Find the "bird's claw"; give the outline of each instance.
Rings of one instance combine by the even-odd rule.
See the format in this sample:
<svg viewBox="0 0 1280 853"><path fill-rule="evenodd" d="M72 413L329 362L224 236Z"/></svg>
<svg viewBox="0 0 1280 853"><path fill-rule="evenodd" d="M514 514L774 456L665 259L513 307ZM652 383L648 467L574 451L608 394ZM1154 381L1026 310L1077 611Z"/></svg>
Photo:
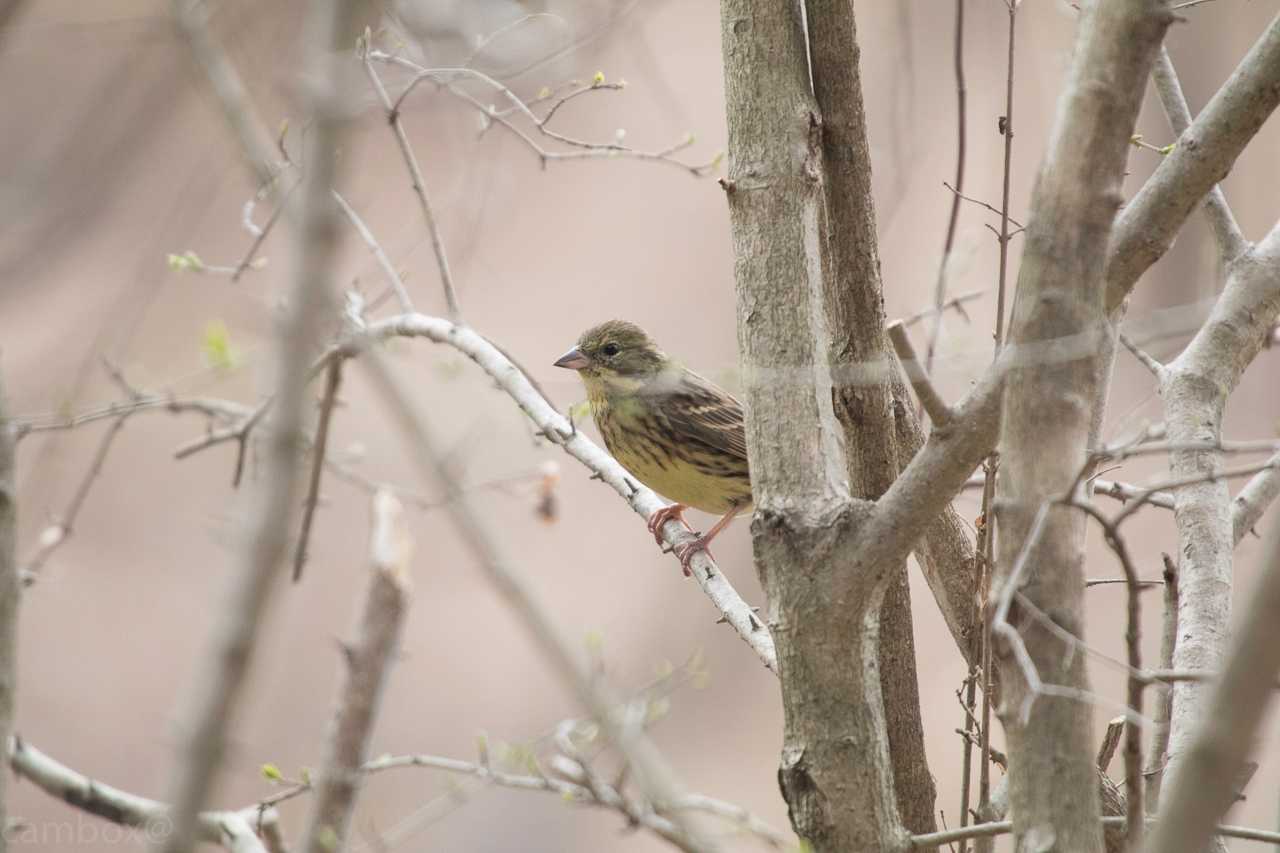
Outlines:
<svg viewBox="0 0 1280 853"><path fill-rule="evenodd" d="M676 546L674 552L680 561L683 572L686 577L692 576L691 562L694 555L700 552L706 552L709 558L714 559L705 536L699 535L694 539Z"/></svg>
<svg viewBox="0 0 1280 853"><path fill-rule="evenodd" d="M666 522L672 520L679 521L684 527L692 532L682 515L687 506L678 503L665 506L654 512L648 519L647 528L654 537L658 545L663 545L662 529Z"/></svg>

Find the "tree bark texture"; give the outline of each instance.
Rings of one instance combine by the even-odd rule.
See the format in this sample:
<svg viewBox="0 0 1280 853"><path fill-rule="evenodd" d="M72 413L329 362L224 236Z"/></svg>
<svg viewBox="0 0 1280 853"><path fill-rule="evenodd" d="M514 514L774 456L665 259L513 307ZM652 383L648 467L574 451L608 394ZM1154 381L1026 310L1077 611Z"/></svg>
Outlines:
<svg viewBox="0 0 1280 853"><path fill-rule="evenodd" d="M806 0L807 28L812 85L820 116L820 136L824 173L827 274L823 278L829 358L833 379L832 401L844 443L850 492L854 497L875 500L889 488L899 471L892 386L897 376L886 337L869 144L867 135L855 17L852 0ZM913 833L936 832L936 791L925 753L906 562L902 559L893 570L880 615L880 675L899 814L906 829Z"/></svg>
<svg viewBox="0 0 1280 853"><path fill-rule="evenodd" d="M1016 579L1010 577L1043 505L1066 495L1084 467L1106 348L1105 279L1106 248L1117 209L1129 143L1148 76L1171 16L1164 3L1148 0L1090 3L1083 10L1075 52L1035 188L1011 325L1014 360L1006 387L1002 435L1001 498L996 507L1000 534L997 590ZM1010 753L1010 799L1017 849L1043 851L1100 851L1103 847L1096 776L1093 764L1089 705L1072 699L1038 695L1008 641L995 644L1003 688L1000 707ZM1017 592L1069 632L1083 637L1083 517L1063 506L1050 510L1037 545L1030 551ZM1086 691L1088 684L1083 654L1071 654L1055 636L1020 617L1016 600L1010 616L1041 682Z"/></svg>
<svg viewBox="0 0 1280 853"><path fill-rule="evenodd" d="M777 644L785 723L780 782L795 829L817 851L880 850L899 845L904 834L898 818L881 689L879 658L880 605L893 573L886 568L845 594L841 578L852 570L851 533L870 510L869 502L850 496L841 429L832 406L833 392L829 299L836 262L830 250L822 117L810 85L804 28L799 4L786 0L725 0L722 4L722 32L729 125L729 174L726 182L735 255L740 350L746 381L747 434L756 510L751 528L757 568L769 600L768 618ZM895 463L891 456L885 468L891 478ZM900 570L904 550L892 566Z"/></svg>

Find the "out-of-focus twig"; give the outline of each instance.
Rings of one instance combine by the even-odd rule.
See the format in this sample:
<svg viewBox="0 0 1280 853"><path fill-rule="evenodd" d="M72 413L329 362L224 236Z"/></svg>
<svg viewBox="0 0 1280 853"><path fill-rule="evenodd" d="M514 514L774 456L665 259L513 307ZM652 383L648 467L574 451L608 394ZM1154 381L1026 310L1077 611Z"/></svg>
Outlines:
<svg viewBox="0 0 1280 853"><path fill-rule="evenodd" d="M302 849L308 853L326 853L345 848L352 814L374 724L398 642L408 602L411 542L403 521L401 504L387 491L374 495L370 555L372 571L357 642L344 651L345 683L341 689L327 744L328 754L316 783L316 795L307 823Z"/></svg>
<svg viewBox="0 0 1280 853"><path fill-rule="evenodd" d="M18 776L29 781L46 793L83 811L117 824L143 830L150 840L158 840L167 835L170 827L170 805L126 792L88 777L62 764L16 736L9 739L7 752L10 765ZM209 811L198 814L196 837L201 841L220 845L233 853L284 853L283 844L279 843L278 814L273 808L259 810L256 806L242 811Z"/></svg>

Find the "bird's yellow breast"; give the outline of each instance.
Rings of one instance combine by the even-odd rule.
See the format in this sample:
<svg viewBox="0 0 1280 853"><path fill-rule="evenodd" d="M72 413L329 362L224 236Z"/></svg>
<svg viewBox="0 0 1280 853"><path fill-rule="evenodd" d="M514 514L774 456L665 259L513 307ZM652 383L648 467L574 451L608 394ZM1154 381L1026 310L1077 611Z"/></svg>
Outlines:
<svg viewBox="0 0 1280 853"><path fill-rule="evenodd" d="M743 511L751 509L751 488L744 471L737 471L712 457L701 458L697 449L679 445L678 438L664 428L664 419L659 412L650 410L644 400L633 396L621 399L602 395L589 395L593 417L609 451L626 470L642 483L668 499L709 513L721 515L736 507Z"/></svg>

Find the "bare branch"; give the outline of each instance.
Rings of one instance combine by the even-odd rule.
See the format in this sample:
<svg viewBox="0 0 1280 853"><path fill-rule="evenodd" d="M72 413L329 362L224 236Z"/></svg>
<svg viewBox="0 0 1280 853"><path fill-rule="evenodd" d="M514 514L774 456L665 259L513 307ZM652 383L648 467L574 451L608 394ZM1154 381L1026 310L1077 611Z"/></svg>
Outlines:
<svg viewBox="0 0 1280 853"><path fill-rule="evenodd" d="M928 343L924 374L931 373L942 330L946 300L948 269L958 224L964 182L966 150L966 90L963 55L964 35L964 0L956 0L953 51L953 60L957 99L957 155L955 184L942 255L935 287L934 307L936 312Z"/></svg>
<svg viewBox="0 0 1280 853"><path fill-rule="evenodd" d="M307 22L305 51L310 64L309 111L313 115L296 218L298 227L289 303L276 362L277 394L263 476L245 522L248 547L217 626L207 658L192 687L184 715L183 743L172 781L173 831L159 848L165 853L187 853L195 833L198 811L204 806L223 751L231 713L240 699L260 623L272 595L276 571L284 554L298 495L298 475L309 352L320 338L321 325L330 312L339 218L331 194L344 118L335 97L336 41L353 9L351 5L332 1L317 3ZM199 21L188 36L206 52L205 64L221 67L228 64ZM237 122L251 124L241 105L227 100L224 106ZM177 15L189 13L183 0L175 0ZM248 147L245 155L256 162L260 152Z"/></svg>
<svg viewBox="0 0 1280 853"><path fill-rule="evenodd" d="M15 736L8 740L8 759L15 773L31 782L46 793L83 811L120 825L144 830L150 840L158 840L167 836L171 827L170 807L164 803L129 793L89 778L47 756L30 744ZM255 807L239 811L214 811L199 813L196 824L196 838L207 843L218 844L235 853L283 853L283 848L264 843L257 832L266 837L272 836L278 828L278 815L274 809L259 810Z"/></svg>
<svg viewBox="0 0 1280 853"><path fill-rule="evenodd" d="M373 234L356 212L335 189L334 197L346 217L357 231L382 270L392 291L396 296L402 311L407 313L415 311L403 279Z"/></svg>
<svg viewBox="0 0 1280 853"><path fill-rule="evenodd" d="M298 541L295 549L292 579L295 583L299 581L308 556L307 550L312 524L318 503L322 471L325 466L329 431L341 380L342 360L334 360L327 366L325 387L321 398L314 442L312 448L312 463Z"/></svg>
<svg viewBox="0 0 1280 853"><path fill-rule="evenodd" d="M900 364L925 410L936 427L944 427L954 415L936 390L918 357L902 322L896 321L888 325L887 332L897 354Z"/></svg>
<svg viewBox="0 0 1280 853"><path fill-rule="evenodd" d="M946 844L966 838L977 838L1004 835L1014 831L1013 821L985 822L968 827L915 836L908 839L910 846L915 849L934 849ZM1280 843L1280 833L1241 826L1227 825L1218 825L1212 828L1213 833L1221 836L1275 843ZM1127 819L1120 816L1109 816L1101 818L1101 824L1105 827L1123 827ZM1147 823L1153 823L1152 819L1147 819Z"/></svg>
<svg viewBox="0 0 1280 853"><path fill-rule="evenodd" d="M128 418L128 414L122 414L117 417L101 440L87 470L66 509L57 520L42 531L38 549L22 568L23 583L29 585L34 581L47 560L72 534L77 516L101 470L114 441Z"/></svg>
<svg viewBox="0 0 1280 853"><path fill-rule="evenodd" d="M237 71L209 29L208 20L211 8L201 0L171 0L172 16L188 42L193 55L213 88L228 123L235 133L247 165L252 169L256 186L273 186L276 176L274 148L262 122L257 118L250 98Z"/></svg>
<svg viewBox="0 0 1280 853"><path fill-rule="evenodd" d="M1261 350L1280 307L1280 222L1254 248L1236 259L1221 295L1201 329L1177 358L1168 364L1161 388L1171 445L1220 442L1227 400L1246 368ZM1219 450L1185 450L1170 453L1171 482L1186 482L1175 493L1175 519L1178 531L1179 573L1178 639L1172 662L1175 669L1216 670L1222 665L1232 601L1232 555L1235 544L1232 513L1225 477L1246 472L1247 468L1223 469ZM1202 701L1208 692L1198 684L1180 684L1175 692L1169 740L1169 777L1174 777L1203 715ZM1279 455L1253 468L1255 472L1266 469ZM1280 45L1280 18L1276 19L1276 42Z"/></svg>
<svg viewBox="0 0 1280 853"><path fill-rule="evenodd" d="M1147 785L1146 804L1149 813L1154 813L1160 798L1161 787L1167 755L1173 696L1173 691L1164 691L1157 698L1155 715L1157 727L1152 740L1151 750L1144 773ZM1162 669L1171 670L1173 665L1173 651L1176 643L1178 600L1177 569L1169 554L1163 554L1163 575L1164 583L1160 665Z"/></svg>
<svg viewBox="0 0 1280 853"><path fill-rule="evenodd" d="M1165 373L1165 366L1140 348L1124 333L1120 332L1118 336L1122 344L1158 379L1162 378Z"/></svg>
<svg viewBox="0 0 1280 853"><path fill-rule="evenodd" d="M1244 485L1233 500L1232 511L1233 541L1237 544L1252 530L1268 507L1280 494L1280 453L1271 458L1269 468L1260 472Z"/></svg>
<svg viewBox="0 0 1280 853"><path fill-rule="evenodd" d="M1217 241L1223 264L1228 265L1249 248L1249 243L1244 237L1228 205L1221 187L1216 184L1208 193L1204 202L1205 213ZM1162 46L1152 76L1158 94L1172 130L1179 136L1184 135L1191 124L1192 117L1175 69L1166 46Z"/></svg>
<svg viewBox="0 0 1280 853"><path fill-rule="evenodd" d="M444 319L415 314L393 317L372 323L364 330L331 349L316 363L319 367L334 358L354 357L370 344L393 337L420 337L451 346L471 359L524 411L542 435L561 447L626 500L633 510L646 519L665 504L652 490L636 483L609 454L592 442L551 405L526 376L502 351L472 329ZM765 666L777 673L776 651L770 631L742 599L712 559L704 551L694 555L692 576L737 633L745 640ZM664 526L663 533L668 546L676 546L694 536L673 519Z"/></svg>
<svg viewBox="0 0 1280 853"><path fill-rule="evenodd" d="M497 592L524 623L529 634L569 689L575 694L623 756L648 800L659 810L682 797L681 787L665 760L630 716L609 693L603 682L564 637L545 606L499 545L499 540L474 508L442 457L424 421L397 378L393 376L376 352L371 351L362 359L404 433L412 440L416 459L424 475L438 479L449 498L447 506L461 534ZM719 849L686 820L673 815L672 820L680 831L677 845L688 853L699 853Z"/></svg>
<svg viewBox="0 0 1280 853"><path fill-rule="evenodd" d="M428 195L424 178L402 122L398 107L393 105L384 85L373 67L366 38L364 48L363 65L372 85L382 104L410 174L413 189L429 235L436 260L449 316L456 321L460 319L460 310L454 281L445 246Z"/></svg>
<svg viewBox="0 0 1280 853"><path fill-rule="evenodd" d="M1125 717L1116 717L1109 722L1102 741L1100 745L1095 763L1100 771L1106 772L1120 743L1126 724Z"/></svg>
<svg viewBox="0 0 1280 853"><path fill-rule="evenodd" d="M1280 621L1275 618L1280 609L1280 530L1272 532L1260 574L1242 622L1234 638L1223 674L1202 704L1204 714L1196 724L1182 763L1171 766L1160 812L1160 819L1143 850L1163 853L1200 853L1214 832L1214 824L1235 800L1237 778L1253 745L1255 734L1271 701L1274 681L1280 672Z"/></svg>
<svg viewBox="0 0 1280 853"><path fill-rule="evenodd" d="M1182 224L1207 193L1227 175L1237 158L1280 102L1280 16L1275 18L1229 78L1187 129L1172 152L1163 159L1152 176L1117 217L1108 250L1106 305L1109 312L1119 305L1132 289L1141 275L1168 249Z"/></svg>
<svg viewBox="0 0 1280 853"><path fill-rule="evenodd" d="M302 849L311 853L326 853L345 848L351 818L373 728L393 658L397 652L400 633L409 598L409 562L412 545L402 518L402 506L389 492L379 492L372 500L373 519L370 546L372 571L356 644L344 649L345 682L340 691L326 747L328 753L316 784L317 793L309 816Z"/></svg>

